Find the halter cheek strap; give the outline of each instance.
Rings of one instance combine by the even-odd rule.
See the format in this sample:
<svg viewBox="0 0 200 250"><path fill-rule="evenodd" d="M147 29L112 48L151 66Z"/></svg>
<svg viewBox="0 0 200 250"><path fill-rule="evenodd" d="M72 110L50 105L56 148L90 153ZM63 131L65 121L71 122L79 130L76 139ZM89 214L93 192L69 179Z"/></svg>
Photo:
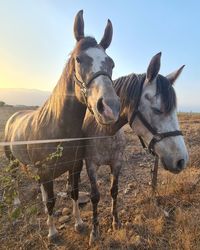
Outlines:
<svg viewBox="0 0 200 250"><path fill-rule="evenodd" d="M84 102L89 110L90 110L90 111L93 115L94 113L92 109L88 104L87 97L88 99L88 89L93 81L98 77L102 75L105 76L107 76L112 83L113 83L111 76L106 72L104 71L99 71L95 73L94 73L90 79L86 82L82 81L79 80L76 75L74 71L73 78L74 76L74 82L79 86L82 93L82 94L84 101Z"/></svg>

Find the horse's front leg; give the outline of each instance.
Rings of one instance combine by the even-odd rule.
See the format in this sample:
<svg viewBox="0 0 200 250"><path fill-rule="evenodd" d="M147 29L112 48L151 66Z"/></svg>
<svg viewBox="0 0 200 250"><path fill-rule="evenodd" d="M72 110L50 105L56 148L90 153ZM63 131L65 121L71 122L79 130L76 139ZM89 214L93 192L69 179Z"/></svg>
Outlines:
<svg viewBox="0 0 200 250"><path fill-rule="evenodd" d="M92 230L90 234L90 238L89 243L90 246L98 239L99 235L99 230L98 211L98 204L100 200L100 194L98 189L96 173L96 165L88 161L86 161L86 164L88 176L90 180L91 188L91 199L93 210L92 226Z"/></svg>
<svg viewBox="0 0 200 250"><path fill-rule="evenodd" d="M58 234L58 232L55 226L54 221L53 215L53 211L55 204L56 199L55 199L54 195L53 186L53 181L48 181L41 184L42 197L43 201L45 204L45 209L48 213L48 215L47 224L49 228L49 232L48 237L50 240L55 239L57 238Z"/></svg>
<svg viewBox="0 0 200 250"><path fill-rule="evenodd" d="M121 225L120 221L118 217L117 201L118 191L118 181L121 168L121 164L114 162L111 166L111 187L110 191L112 199L111 213L113 218L112 223L113 230L119 229Z"/></svg>
<svg viewBox="0 0 200 250"><path fill-rule="evenodd" d="M69 172L69 179L72 187L71 196L71 197L73 201L73 213L75 220L75 231L79 232L83 230L85 226L81 218L80 213L78 200L79 194L79 184L80 174L82 167L82 160L81 162L77 164L80 164L80 168L76 169L74 172L70 171Z"/></svg>

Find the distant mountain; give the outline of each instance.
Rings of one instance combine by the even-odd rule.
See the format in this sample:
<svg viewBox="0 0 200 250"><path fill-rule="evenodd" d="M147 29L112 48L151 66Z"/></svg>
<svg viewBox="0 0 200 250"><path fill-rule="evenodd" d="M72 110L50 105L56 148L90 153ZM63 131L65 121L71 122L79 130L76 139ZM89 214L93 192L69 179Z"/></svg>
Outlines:
<svg viewBox="0 0 200 250"><path fill-rule="evenodd" d="M36 106L40 106L47 100L50 95L50 92L48 91L43 91L34 89L8 88L0 88L0 101L4 101L6 104L13 105L17 105Z"/></svg>
<svg viewBox="0 0 200 250"><path fill-rule="evenodd" d="M32 89L12 88L0 88L0 101L3 101L7 104L12 105L16 105L35 106L41 106L47 100L51 93L52 92L33 89ZM192 105L188 103L188 105L178 105L178 111L191 112L189 111L196 112L200 112L200 106L198 105Z"/></svg>

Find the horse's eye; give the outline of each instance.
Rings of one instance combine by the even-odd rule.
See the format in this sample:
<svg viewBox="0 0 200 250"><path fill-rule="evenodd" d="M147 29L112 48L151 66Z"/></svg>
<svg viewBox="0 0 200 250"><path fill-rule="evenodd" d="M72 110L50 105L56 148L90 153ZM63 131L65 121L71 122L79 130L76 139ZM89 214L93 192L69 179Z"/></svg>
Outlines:
<svg viewBox="0 0 200 250"><path fill-rule="evenodd" d="M153 112L157 115L160 115L164 113L160 110L156 108L152 108Z"/></svg>
<svg viewBox="0 0 200 250"><path fill-rule="evenodd" d="M80 57L77 56L76 59L77 63L81 63Z"/></svg>

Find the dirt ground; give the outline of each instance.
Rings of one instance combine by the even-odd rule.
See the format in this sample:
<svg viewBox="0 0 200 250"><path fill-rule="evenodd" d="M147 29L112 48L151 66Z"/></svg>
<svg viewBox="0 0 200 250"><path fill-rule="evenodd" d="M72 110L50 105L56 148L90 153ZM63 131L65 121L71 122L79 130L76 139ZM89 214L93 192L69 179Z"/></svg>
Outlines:
<svg viewBox="0 0 200 250"><path fill-rule="evenodd" d="M184 113L179 114L180 125L185 137L186 142L190 157L190 162L188 168L178 175L173 175L159 167L158 184L156 196L152 195L150 184L151 179L150 172L153 162L153 158L144 152L137 138L126 125L125 132L127 142L124 154L124 162L120 177L118 203L120 219L122 223L122 228L117 231L111 230L110 197L109 187L110 185L110 171L108 166L102 166L99 170L98 177L101 196L101 200L99 206L100 238L96 245L92 247L88 246L92 212L90 202L81 207L81 216L87 226L83 232L79 234L74 231L74 220L72 214L72 203L69 197L63 197L62 192L66 192L66 174L55 180L55 188L57 195L57 199L55 211L55 218L60 240L57 244L48 241L47 237L48 231L46 223L46 217L41 199L41 195L36 181L22 171L20 175L19 189L22 206L20 209L14 209L8 195L12 185L9 173L7 169L8 164L1 147L0 151L0 249L78 249L172 249L200 249L200 114ZM17 111L17 108L8 107L0 108L0 141L3 141L3 129L6 121L11 114ZM81 175L80 191L90 192L90 185L84 168ZM68 216L65 223L60 223L61 212L64 207Z"/></svg>

